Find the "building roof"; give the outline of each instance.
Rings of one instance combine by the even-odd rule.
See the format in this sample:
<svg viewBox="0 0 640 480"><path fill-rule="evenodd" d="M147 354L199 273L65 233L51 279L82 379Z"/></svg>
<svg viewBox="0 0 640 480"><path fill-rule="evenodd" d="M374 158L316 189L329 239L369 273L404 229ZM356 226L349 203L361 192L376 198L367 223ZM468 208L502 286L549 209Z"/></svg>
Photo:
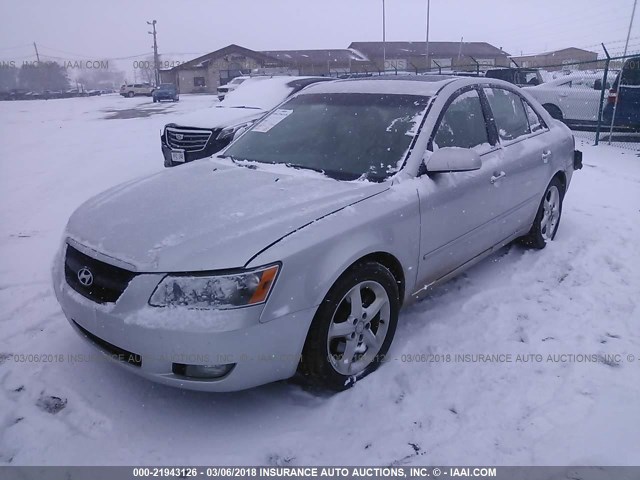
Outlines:
<svg viewBox="0 0 640 480"><path fill-rule="evenodd" d="M172 70L178 70L188 68L193 68L206 67L208 62L227 55L234 54L241 54L263 62L268 65L281 65L278 60L263 53L248 49L235 44L232 44L225 47L181 64L171 69Z"/></svg>
<svg viewBox="0 0 640 480"><path fill-rule="evenodd" d="M403 58L411 56L424 56L426 51L426 42L385 42L384 47L387 58ZM502 55L507 56L508 54L502 50L486 42L462 42L462 55L466 56L481 57L486 56L493 57ZM459 55L461 42L433 42L429 41L429 55L432 57L453 57ZM349 48L357 51L369 58L379 58L383 56L383 42L352 42Z"/></svg>
<svg viewBox="0 0 640 480"><path fill-rule="evenodd" d="M517 56L513 56L513 58L520 59L532 58L536 57L545 56L552 56L564 53L570 51L579 51L580 53L598 56L597 52L590 51L575 47L568 47L562 49L551 51L534 54L530 54Z"/></svg>
<svg viewBox="0 0 640 480"><path fill-rule="evenodd" d="M301 65L324 65L328 61L331 63L338 63L345 64L351 61L362 62L366 62L369 60L358 52L347 49L316 49L314 50L288 50L266 51L260 52L270 57L274 58L283 63L291 64L292 66Z"/></svg>

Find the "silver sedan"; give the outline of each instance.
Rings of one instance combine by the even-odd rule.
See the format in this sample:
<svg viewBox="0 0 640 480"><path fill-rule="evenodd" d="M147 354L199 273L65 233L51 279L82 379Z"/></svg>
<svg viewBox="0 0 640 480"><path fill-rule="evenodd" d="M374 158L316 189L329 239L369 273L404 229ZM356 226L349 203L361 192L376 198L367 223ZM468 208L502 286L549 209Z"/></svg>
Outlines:
<svg viewBox="0 0 640 480"><path fill-rule="evenodd" d="M440 76L344 80L313 85L283 103L242 135L218 156L115 187L83 204L70 218L54 269L54 288L72 328L120 365L151 380L178 387L214 391L240 390L298 374L310 382L333 389L345 389L383 363L394 337L400 308L428 294L430 285L441 283L515 239L539 250L554 238L559 224L564 196L581 158L569 129L555 120L525 91L499 80L445 77Z"/></svg>

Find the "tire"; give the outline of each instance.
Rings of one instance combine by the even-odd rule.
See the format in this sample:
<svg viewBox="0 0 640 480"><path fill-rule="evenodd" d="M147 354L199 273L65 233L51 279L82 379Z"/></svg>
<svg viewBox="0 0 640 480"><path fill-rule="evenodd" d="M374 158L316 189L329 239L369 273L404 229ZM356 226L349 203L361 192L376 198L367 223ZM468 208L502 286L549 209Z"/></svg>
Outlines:
<svg viewBox="0 0 640 480"><path fill-rule="evenodd" d="M392 342L396 329L400 302L397 281L388 269L377 262L367 261L353 266L339 278L329 291L318 309L310 327L302 354L299 370L305 380L311 385L336 391L344 390L352 386L355 382L376 370L382 362Z"/></svg>
<svg viewBox="0 0 640 480"><path fill-rule="evenodd" d="M130 91L129 93L128 91L127 97L129 98L133 98L135 95L136 94L132 91Z"/></svg>
<svg viewBox="0 0 640 480"><path fill-rule="evenodd" d="M563 119L563 114L560 108L555 105L551 104L544 104L543 107L550 114L552 118L562 121Z"/></svg>
<svg viewBox="0 0 640 480"><path fill-rule="evenodd" d="M153 98L153 103L157 103L159 101L155 98Z"/></svg>
<svg viewBox="0 0 640 480"><path fill-rule="evenodd" d="M554 177L548 186L541 201L532 227L529 233L521 239L523 244L528 247L536 249L543 249L547 243L554 239L558 229L562 212L562 205L564 194L564 189L562 184L558 178Z"/></svg>

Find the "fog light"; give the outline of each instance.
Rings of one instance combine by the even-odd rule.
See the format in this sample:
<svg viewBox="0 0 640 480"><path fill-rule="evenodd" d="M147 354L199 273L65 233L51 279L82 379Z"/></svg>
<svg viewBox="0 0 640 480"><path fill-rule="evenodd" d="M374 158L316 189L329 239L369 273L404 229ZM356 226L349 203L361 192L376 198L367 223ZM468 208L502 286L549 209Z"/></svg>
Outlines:
<svg viewBox="0 0 640 480"><path fill-rule="evenodd" d="M192 365L173 363L172 370L174 374L189 378L204 379L215 379L223 377L229 373L236 364L201 365Z"/></svg>

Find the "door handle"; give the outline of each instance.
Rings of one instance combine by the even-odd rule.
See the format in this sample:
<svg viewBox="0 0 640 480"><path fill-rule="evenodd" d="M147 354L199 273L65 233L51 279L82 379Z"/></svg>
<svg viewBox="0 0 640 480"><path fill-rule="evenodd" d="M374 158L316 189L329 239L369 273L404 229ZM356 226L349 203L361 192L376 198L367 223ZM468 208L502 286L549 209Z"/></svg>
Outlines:
<svg viewBox="0 0 640 480"><path fill-rule="evenodd" d="M552 152L549 150L544 150L542 153L542 157L543 163L547 164L550 158L551 158Z"/></svg>
<svg viewBox="0 0 640 480"><path fill-rule="evenodd" d="M491 184L492 184L496 183L499 179L505 177L506 175L507 174L503 171L499 171L501 172L494 172L494 174L491 178L490 180Z"/></svg>

